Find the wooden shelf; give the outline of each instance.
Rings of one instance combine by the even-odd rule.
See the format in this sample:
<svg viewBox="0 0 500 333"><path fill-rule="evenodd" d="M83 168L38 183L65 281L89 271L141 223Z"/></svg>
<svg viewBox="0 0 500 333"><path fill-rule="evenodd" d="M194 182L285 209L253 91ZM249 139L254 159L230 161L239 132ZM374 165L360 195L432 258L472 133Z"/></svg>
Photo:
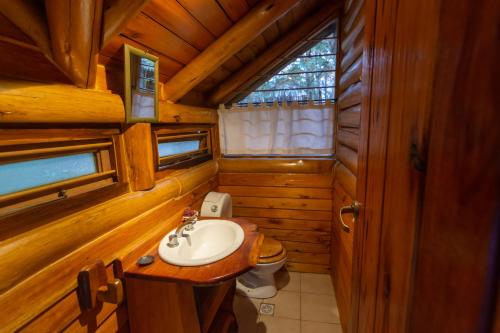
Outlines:
<svg viewBox="0 0 500 333"><path fill-rule="evenodd" d="M161 259L158 254L158 244L147 253L143 254L155 255L155 259L154 263L148 266L139 266L135 263L124 269L124 277L131 278L189 283L195 285L208 285L220 283L236 277L256 266L263 239L263 235L258 232L257 226L242 218L232 218L226 219L237 223L243 228L245 235L243 243L238 250L227 257L211 264L200 266L188 267L184 267L168 264ZM203 223L202 219L196 223Z"/></svg>

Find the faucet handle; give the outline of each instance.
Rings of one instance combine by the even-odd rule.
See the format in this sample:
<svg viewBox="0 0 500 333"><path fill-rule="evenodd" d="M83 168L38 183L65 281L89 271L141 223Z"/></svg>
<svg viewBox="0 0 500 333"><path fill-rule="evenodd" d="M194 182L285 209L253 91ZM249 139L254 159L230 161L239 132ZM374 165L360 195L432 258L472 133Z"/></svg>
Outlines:
<svg viewBox="0 0 500 333"><path fill-rule="evenodd" d="M178 238L177 234L171 234L173 235L169 235L169 241L167 245L168 246L172 248L173 247L175 247L179 245Z"/></svg>
<svg viewBox="0 0 500 333"><path fill-rule="evenodd" d="M190 208L186 208L184 211L183 216L184 218L189 217L191 217L196 216L196 218L199 214L199 212Z"/></svg>

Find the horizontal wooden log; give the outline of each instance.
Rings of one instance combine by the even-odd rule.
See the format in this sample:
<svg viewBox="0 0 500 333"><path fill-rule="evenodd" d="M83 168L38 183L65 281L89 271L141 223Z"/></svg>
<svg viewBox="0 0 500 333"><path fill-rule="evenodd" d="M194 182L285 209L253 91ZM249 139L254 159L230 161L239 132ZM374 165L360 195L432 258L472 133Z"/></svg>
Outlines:
<svg viewBox="0 0 500 333"><path fill-rule="evenodd" d="M333 159L315 159L271 158L223 158L219 160L219 166L222 173L242 173L246 172L251 173L313 173L326 173L331 171L334 162Z"/></svg>
<svg viewBox="0 0 500 333"><path fill-rule="evenodd" d="M337 132L337 141L338 143L348 147L353 150L357 152L358 151L359 137L359 130L355 129L345 128L339 128Z"/></svg>
<svg viewBox="0 0 500 333"><path fill-rule="evenodd" d="M267 67L271 67L273 63L278 58L300 45L307 36L313 33L324 25L325 21L330 21L332 16L339 7L340 2L332 1L328 1L323 7L313 14L302 20L299 26L289 32L283 37L262 53L259 57L249 64L244 66L218 86L209 98L210 102L214 105L227 102L231 97L231 93L245 88L250 85L249 81L255 80L258 74L266 71Z"/></svg>
<svg viewBox="0 0 500 333"><path fill-rule="evenodd" d="M286 265L287 270L294 272L314 273L323 274L329 274L330 272L330 265L324 265L310 264L300 263L288 262Z"/></svg>
<svg viewBox="0 0 500 333"><path fill-rule="evenodd" d="M331 234L326 232L307 231L272 229L262 228L258 230L266 236L282 241L291 241L307 243L321 243L327 246L330 244Z"/></svg>
<svg viewBox="0 0 500 333"><path fill-rule="evenodd" d="M339 182L351 197L355 199L356 197L356 187L357 179L355 175L341 163L338 163L336 167L335 168L335 177L334 175L335 180Z"/></svg>
<svg viewBox="0 0 500 333"><path fill-rule="evenodd" d="M339 161L341 162L355 175L357 174L358 166L358 157L356 151L353 150L341 144L338 144L337 147L336 151L336 155Z"/></svg>
<svg viewBox="0 0 500 333"><path fill-rule="evenodd" d="M330 264L330 254L322 253L304 253L289 251L287 254L287 262L311 264L325 265L326 266Z"/></svg>
<svg viewBox="0 0 500 333"><path fill-rule="evenodd" d="M69 85L55 84L44 84L31 82L1 79L0 84L0 123L122 123L125 119L124 107L120 96L104 92L77 88Z"/></svg>
<svg viewBox="0 0 500 333"><path fill-rule="evenodd" d="M302 220L291 219L271 218L265 218L251 217L252 222L263 228L295 230L318 231L329 232L331 229L331 221Z"/></svg>
<svg viewBox="0 0 500 333"><path fill-rule="evenodd" d="M287 219L308 220L318 220L331 221L332 216L331 212L325 211L315 211L299 210L277 209L254 208L238 207L233 207L233 215L237 216L246 217L256 217L279 218Z"/></svg>
<svg viewBox="0 0 500 333"><path fill-rule="evenodd" d="M0 316L0 325L7 331L13 331L28 322L44 310L52 306L76 289L76 276L82 267L100 259L108 265L117 258L125 258L130 255L132 259L128 263L133 263L138 256L160 240L167 232L178 224L184 208L193 201L193 194L189 193L181 197L161 197L160 204L121 225L121 226L87 244L57 261L53 261L51 265L45 265L43 269L17 285L0 296L0 305L5 316ZM71 310L65 307L59 309L64 313L78 314L81 309ZM118 204L118 209L124 210L125 205L130 211L132 200L124 204ZM112 209L108 208L107 213L112 213ZM48 286L45 281L53 281ZM65 326L61 325L57 331L61 330ZM158 185L153 191L158 191ZM57 320L55 315L51 320ZM147 207L143 201L143 208Z"/></svg>
<svg viewBox="0 0 500 333"><path fill-rule="evenodd" d="M344 127L354 128L358 128L360 127L361 105L360 106L359 104L352 107L342 110L341 109L338 113L338 122L339 126Z"/></svg>
<svg viewBox="0 0 500 333"><path fill-rule="evenodd" d="M327 211L331 210L331 200L315 199L303 199L281 198L270 198L248 197L233 197L232 199L233 207L252 207L259 208L280 209L284 209L317 210Z"/></svg>
<svg viewBox="0 0 500 333"><path fill-rule="evenodd" d="M309 243L290 241L282 240L282 245L288 250L286 251L291 251L303 253L326 253L330 254L330 248L329 244L319 243Z"/></svg>
<svg viewBox="0 0 500 333"><path fill-rule="evenodd" d="M364 16L359 16L354 24L354 25L347 35L345 36L344 37L341 44L341 48L342 52L346 53L348 50L352 48L355 40L359 39L361 34L363 34L364 30L365 20L364 21Z"/></svg>
<svg viewBox="0 0 500 333"><path fill-rule="evenodd" d="M192 169L181 175L168 178L157 183L154 191L129 193L108 201L96 207L92 207L68 216L63 217L39 228L23 233L21 237L15 237L3 240L2 249L0 256L0 293L4 292L16 284L52 262L111 229L170 198L178 196L191 190L199 184L213 177L217 171L216 162L208 162L203 165Z"/></svg>
<svg viewBox="0 0 500 333"><path fill-rule="evenodd" d="M348 69L346 72L342 73L339 82L339 86L341 94L343 92L352 85L361 80L362 70L362 57L359 57Z"/></svg>
<svg viewBox="0 0 500 333"><path fill-rule="evenodd" d="M169 80L165 86L165 95L167 100L175 102L181 98L199 83L209 76L210 74L259 35L270 25L294 7L300 1L296 0L262 0L248 13L181 70L173 78Z"/></svg>
<svg viewBox="0 0 500 333"><path fill-rule="evenodd" d="M347 71L350 66L360 57L363 52L363 41L362 34L360 34L360 37L354 42L353 47L348 50L342 57L340 67L341 73Z"/></svg>
<svg viewBox="0 0 500 333"><path fill-rule="evenodd" d="M223 185L218 188L219 192L229 193L233 196L245 197L278 198L315 199L331 199L332 195L331 189L309 188L295 188L256 186L225 186Z"/></svg>
<svg viewBox="0 0 500 333"><path fill-rule="evenodd" d="M360 104L362 96L361 95L361 82L355 83L357 84L352 85L339 96L338 100L338 104L340 109L345 109L354 105Z"/></svg>
<svg viewBox="0 0 500 333"><path fill-rule="evenodd" d="M162 123L197 123L216 124L218 120L217 110L213 109L172 103L168 102L160 101L159 106L159 121Z"/></svg>
<svg viewBox="0 0 500 333"><path fill-rule="evenodd" d="M256 174L246 173L219 173L219 185L241 185L245 186L249 185L262 186L293 187L327 188L331 188L331 178L330 174L285 174L263 173Z"/></svg>

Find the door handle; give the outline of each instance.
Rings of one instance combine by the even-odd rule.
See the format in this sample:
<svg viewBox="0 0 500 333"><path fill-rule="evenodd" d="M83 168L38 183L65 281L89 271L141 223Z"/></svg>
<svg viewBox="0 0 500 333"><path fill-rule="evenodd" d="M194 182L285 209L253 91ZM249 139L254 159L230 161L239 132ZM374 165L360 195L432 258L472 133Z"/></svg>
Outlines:
<svg viewBox="0 0 500 333"><path fill-rule="evenodd" d="M354 223L357 221L359 214L360 203L357 201L353 201L351 205L341 207L339 211L339 219L342 225L343 230L346 232L350 232L350 228L343 220L343 219L342 215L346 213L352 213L353 217L352 222Z"/></svg>

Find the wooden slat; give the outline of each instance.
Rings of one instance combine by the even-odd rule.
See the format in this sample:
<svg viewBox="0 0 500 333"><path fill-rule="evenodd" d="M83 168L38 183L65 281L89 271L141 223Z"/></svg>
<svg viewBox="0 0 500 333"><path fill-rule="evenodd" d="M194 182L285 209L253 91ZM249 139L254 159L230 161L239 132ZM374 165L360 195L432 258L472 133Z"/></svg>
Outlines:
<svg viewBox="0 0 500 333"><path fill-rule="evenodd" d="M256 5L248 14L234 25L223 35L214 42L197 57L175 75L165 86L165 93L167 100L174 102L181 98L194 87L203 80L257 36L280 17L292 8L299 0L280 1L264 0Z"/></svg>
<svg viewBox="0 0 500 333"><path fill-rule="evenodd" d="M359 128L360 126L361 105L356 105L349 108L342 110L339 111L338 116L338 120L339 126L344 127L355 128Z"/></svg>
<svg viewBox="0 0 500 333"><path fill-rule="evenodd" d="M244 0L218 0L218 2L221 6L226 14L228 15L230 19L234 22L238 21L240 18L244 16L244 15L250 8L246 1Z"/></svg>
<svg viewBox="0 0 500 333"><path fill-rule="evenodd" d="M330 247L328 244L320 243L310 243L298 242L282 240L283 241L281 241L283 245L287 250L288 251L300 252L305 253L330 253Z"/></svg>
<svg viewBox="0 0 500 333"><path fill-rule="evenodd" d="M356 151L353 150L341 144L338 144L337 147L336 151L336 155L338 158L340 162L341 162L355 175L357 174L358 162L358 157Z"/></svg>
<svg viewBox="0 0 500 333"><path fill-rule="evenodd" d="M327 232L321 232L297 230L287 230L275 229L259 228L259 231L263 233L267 237L271 237L278 240L302 242L307 243L321 243L326 245L330 244L331 235Z"/></svg>
<svg viewBox="0 0 500 333"><path fill-rule="evenodd" d="M136 18L132 20L122 32L122 34L131 39L157 51L184 64L190 63L199 53L199 51L189 44L144 14L139 14ZM158 43L159 39L163 42Z"/></svg>
<svg viewBox="0 0 500 333"><path fill-rule="evenodd" d="M257 174L247 173L219 173L219 185L241 185L245 186L249 185L262 186L295 187L329 188L331 185L331 178L330 174L284 174L262 173Z"/></svg>
<svg viewBox="0 0 500 333"><path fill-rule="evenodd" d="M353 84L361 80L362 70L362 57L359 57L348 69L346 72L340 74L341 76L339 82L340 93L341 92L343 92Z"/></svg>
<svg viewBox="0 0 500 333"><path fill-rule="evenodd" d="M359 82L351 86L339 96L338 101L339 107L340 109L344 109L352 106L361 103L361 83Z"/></svg>
<svg viewBox="0 0 500 333"><path fill-rule="evenodd" d="M354 1L355 5L348 8L348 9L345 13L342 22L342 29L341 34L342 36L348 34L351 30L353 26L354 23L359 16L362 15L361 11L363 7L364 1Z"/></svg>
<svg viewBox="0 0 500 333"><path fill-rule="evenodd" d="M321 220L330 221L332 216L331 212L327 211L318 211L298 210L276 209L253 208L239 207L234 207L233 211L233 215L240 217L256 217L279 218L287 219L308 220Z"/></svg>
<svg viewBox="0 0 500 333"><path fill-rule="evenodd" d="M295 230L318 231L329 232L331 229L331 221L298 220L294 219L269 218L251 217L252 222L263 228L280 229Z"/></svg>
<svg viewBox="0 0 500 333"><path fill-rule="evenodd" d="M322 253L304 253L289 251L287 254L287 262L313 264L324 265L326 266L330 264L330 254Z"/></svg>
<svg viewBox="0 0 500 333"><path fill-rule="evenodd" d="M248 197L233 197L232 199L233 207L247 207L277 209L289 209L316 210L327 211L331 210L331 200L311 199L303 199L281 198L270 198Z"/></svg>
<svg viewBox="0 0 500 333"><path fill-rule="evenodd" d="M273 198L286 198L309 199L331 199L332 195L330 189L306 188L291 188L264 186L231 186L223 185L219 187L218 191L231 194L233 196L245 197L246 196L250 197Z"/></svg>
<svg viewBox="0 0 500 333"><path fill-rule="evenodd" d="M135 17L150 0L116 0L111 7L106 9L103 16L103 23L101 49L107 46L111 39L120 33L130 20Z"/></svg>
<svg viewBox="0 0 500 333"><path fill-rule="evenodd" d="M349 194L352 198L356 198L356 176L348 169L341 163L338 163L335 169L335 179L339 181L339 182Z"/></svg>
<svg viewBox="0 0 500 333"><path fill-rule="evenodd" d="M310 174L326 173L330 172L333 166L333 159L312 159L290 158L246 158L223 158L219 160L220 171L224 173L238 172L265 173L312 173Z"/></svg>
<svg viewBox="0 0 500 333"><path fill-rule="evenodd" d="M215 40L215 37L178 2L176 1L172 1L152 0L143 10L143 12L167 29L180 37L196 48L200 51L204 49Z"/></svg>
<svg viewBox="0 0 500 333"><path fill-rule="evenodd" d="M237 90L246 89L250 84L247 82L256 79L256 75L266 71L265 69L272 65L274 61L285 53L297 47L304 38L313 33L331 19L332 15L338 8L339 4L334 1L329 1L326 5L311 16L303 21L299 26L287 34L265 51L256 59L248 65L244 66L236 73L218 87L214 91L209 98L210 102L215 105L225 102L230 98L230 94Z"/></svg>
<svg viewBox="0 0 500 333"><path fill-rule="evenodd" d="M337 142L348 147L357 152L358 148L359 140L359 130L355 129L345 128L339 128L337 132Z"/></svg>
<svg viewBox="0 0 500 333"><path fill-rule="evenodd" d="M296 263L290 262L286 264L286 268L290 271L299 272L305 272L322 274L326 274L330 273L330 269L329 265L320 265L312 264Z"/></svg>
<svg viewBox="0 0 500 333"><path fill-rule="evenodd" d="M190 14L194 17L210 31L213 35L217 37L222 35L225 31L231 27L231 22L220 7L216 2L212 0L178 0L179 3L190 12Z"/></svg>

